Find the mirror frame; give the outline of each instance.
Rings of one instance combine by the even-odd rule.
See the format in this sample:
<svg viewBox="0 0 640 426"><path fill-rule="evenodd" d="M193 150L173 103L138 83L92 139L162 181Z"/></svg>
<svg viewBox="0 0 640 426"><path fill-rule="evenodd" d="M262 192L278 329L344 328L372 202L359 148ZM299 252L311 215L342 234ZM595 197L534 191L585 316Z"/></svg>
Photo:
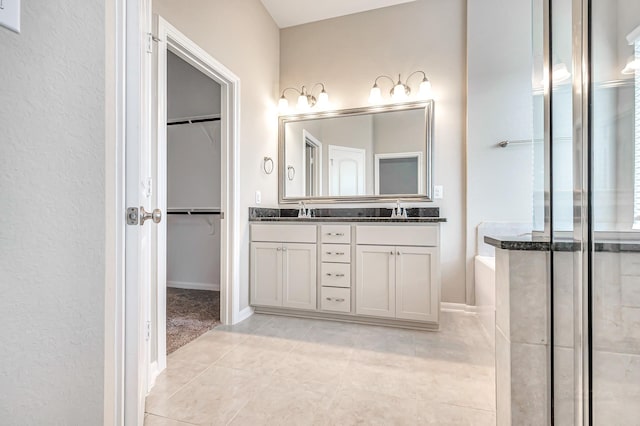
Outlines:
<svg viewBox="0 0 640 426"><path fill-rule="evenodd" d="M433 150L432 146L434 127L434 100L411 102L394 104L310 113L279 116L278 137L279 154L278 169L278 191L280 204L293 204L302 201L309 203L323 203L330 204L334 203L375 202L388 202L392 200L432 202ZM423 108L425 113L426 137L426 155L424 159L425 169L425 194L368 195L354 196L285 197L285 142L285 124L292 122L314 119L354 116L375 113L419 109Z"/></svg>

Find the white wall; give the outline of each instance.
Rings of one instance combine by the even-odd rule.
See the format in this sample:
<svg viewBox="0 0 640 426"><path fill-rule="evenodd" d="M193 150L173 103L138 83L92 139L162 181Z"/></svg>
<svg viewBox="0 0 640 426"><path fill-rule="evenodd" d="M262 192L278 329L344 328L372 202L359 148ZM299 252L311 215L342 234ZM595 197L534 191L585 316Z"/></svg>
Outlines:
<svg viewBox="0 0 640 426"><path fill-rule="evenodd" d="M533 107L531 89L532 60L531 19L531 0L468 0L467 57L468 74L467 95L467 177L466 259L468 288L472 290L473 270L473 258L476 248L476 226L482 222L531 222L533 205L533 151L529 144L497 148L495 144L504 139L516 140L533 138ZM473 300L472 294L468 295L468 303Z"/></svg>
<svg viewBox="0 0 640 426"><path fill-rule="evenodd" d="M261 190L263 206L277 206L277 172L267 176L262 169L263 156L269 156L277 160L277 109L279 70L279 30L259 0L228 1L218 0L191 0L187 8L184 2L175 0L155 0L153 13L158 13L239 77L241 81L239 158L240 200L239 220L242 245L240 251L240 281L241 287L240 308L248 307L249 243L248 207L254 205L255 191Z"/></svg>
<svg viewBox="0 0 640 426"><path fill-rule="evenodd" d="M435 95L434 183L445 187L445 199L426 205L440 207L442 215L448 218L448 223L442 225L443 300L450 302L465 302L465 185L464 176L465 154L464 150L466 54L466 0L418 0L410 3L284 29L281 33L280 87L298 87L319 82L325 83L333 108L359 107L368 105L368 95L375 78L380 74L395 75L401 73L405 78L411 71L424 70L432 81ZM415 76L412 85L416 89L421 79Z"/></svg>
<svg viewBox="0 0 640 426"><path fill-rule="evenodd" d="M221 129L219 121L212 122L167 126L168 208L221 208ZM200 216L168 215L167 234L167 285L185 288L217 290L220 285L220 216ZM167 63L167 109L168 119L195 117L219 114L221 108L220 85L203 74L169 51Z"/></svg>
<svg viewBox="0 0 640 426"><path fill-rule="evenodd" d="M40 0L22 1L22 33L18 35L0 27L0 207L0 325L0 422L5 425L52 424L102 425L103 412L105 236L105 9L104 2L93 0L70 0L63 3Z"/></svg>

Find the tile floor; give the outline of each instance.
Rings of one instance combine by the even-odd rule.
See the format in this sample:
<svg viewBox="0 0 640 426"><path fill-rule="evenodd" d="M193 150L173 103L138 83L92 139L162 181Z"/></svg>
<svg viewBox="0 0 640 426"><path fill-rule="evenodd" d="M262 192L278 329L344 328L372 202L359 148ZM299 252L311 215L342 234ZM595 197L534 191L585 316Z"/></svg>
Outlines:
<svg viewBox="0 0 640 426"><path fill-rule="evenodd" d="M493 351L475 316L462 313L443 312L440 332L429 332L256 314L238 325L217 327L168 356L168 368L158 379L146 402L145 426L214 425L467 425L495 425L495 396Z"/></svg>

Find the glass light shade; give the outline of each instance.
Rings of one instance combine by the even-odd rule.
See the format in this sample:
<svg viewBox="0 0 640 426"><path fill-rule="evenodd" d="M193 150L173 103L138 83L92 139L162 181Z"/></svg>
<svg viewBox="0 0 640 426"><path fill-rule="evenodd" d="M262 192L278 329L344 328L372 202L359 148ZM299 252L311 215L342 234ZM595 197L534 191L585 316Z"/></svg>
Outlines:
<svg viewBox="0 0 640 426"><path fill-rule="evenodd" d="M626 64L623 70L622 69L622 74L629 75L635 74L636 71L640 70L640 59L635 59L635 57L631 55L628 59Z"/></svg>
<svg viewBox="0 0 640 426"><path fill-rule="evenodd" d="M377 86L372 87L371 92L370 90L369 102L372 104L377 104L382 102L382 98L381 89L376 85Z"/></svg>
<svg viewBox="0 0 640 426"><path fill-rule="evenodd" d="M328 93L324 91L323 91L318 95L317 106L319 108L325 108L329 105L329 100Z"/></svg>
<svg viewBox="0 0 640 426"><path fill-rule="evenodd" d="M403 101L407 98L405 86L401 83L396 85L393 89L392 94L392 99L397 102L398 101Z"/></svg>
<svg viewBox="0 0 640 426"><path fill-rule="evenodd" d="M286 111L288 108L288 102L287 100L284 96L280 98L278 104L278 109L282 112Z"/></svg>
<svg viewBox="0 0 640 426"><path fill-rule="evenodd" d="M432 87L430 82L428 79L424 79L421 83L419 89L418 96L422 99L432 99L433 95L432 94Z"/></svg>
<svg viewBox="0 0 640 426"><path fill-rule="evenodd" d="M566 64L560 63L553 66L552 70L553 80L554 83L561 83L566 81L571 78L571 74L568 70Z"/></svg>
<svg viewBox="0 0 640 426"><path fill-rule="evenodd" d="M305 110L309 109L309 107L308 100L306 95L303 94L298 97L297 107L299 108L299 109L304 111Z"/></svg>

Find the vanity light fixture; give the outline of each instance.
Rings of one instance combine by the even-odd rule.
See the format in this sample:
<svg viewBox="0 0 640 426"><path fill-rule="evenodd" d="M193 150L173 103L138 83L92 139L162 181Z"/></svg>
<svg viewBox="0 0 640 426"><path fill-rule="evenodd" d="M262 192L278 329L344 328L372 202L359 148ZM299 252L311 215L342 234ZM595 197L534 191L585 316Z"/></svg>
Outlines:
<svg viewBox="0 0 640 426"><path fill-rule="evenodd" d="M625 75L631 75L635 74L636 71L640 71L640 58L636 59L637 58L633 55L628 57L628 59L626 64L624 68L621 72Z"/></svg>
<svg viewBox="0 0 640 426"><path fill-rule="evenodd" d="M409 99L411 93L411 89L408 84L412 76L416 74L422 74L423 78L420 84L417 98L427 100L432 99L432 86L424 71L415 71L408 76L403 84L400 73L397 81L386 75L381 75L376 78L373 86L370 92L369 102L372 104L378 104L383 101L380 87L378 85L378 80L382 78L389 80L394 85L390 92L391 97L394 102L403 102Z"/></svg>
<svg viewBox="0 0 640 426"><path fill-rule="evenodd" d="M279 110L282 112L288 111L289 103L285 96L285 93L290 90L294 91L298 94L297 103L297 109L302 112L306 111L315 106L320 109L325 109L328 105L329 101L328 94L323 83L316 83L309 92L304 85L300 90L291 87L284 89L279 100ZM318 86L322 88L317 98L313 95L313 92Z"/></svg>

